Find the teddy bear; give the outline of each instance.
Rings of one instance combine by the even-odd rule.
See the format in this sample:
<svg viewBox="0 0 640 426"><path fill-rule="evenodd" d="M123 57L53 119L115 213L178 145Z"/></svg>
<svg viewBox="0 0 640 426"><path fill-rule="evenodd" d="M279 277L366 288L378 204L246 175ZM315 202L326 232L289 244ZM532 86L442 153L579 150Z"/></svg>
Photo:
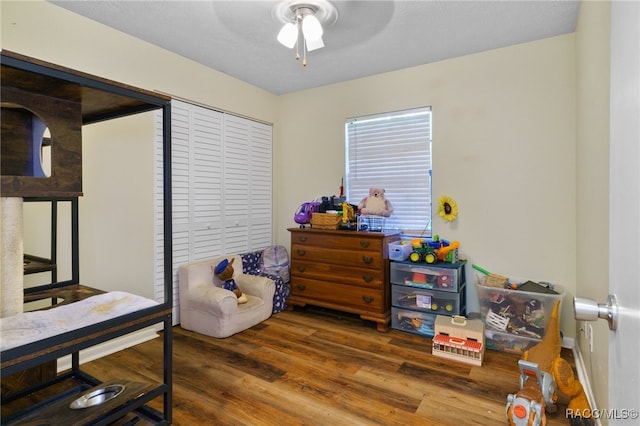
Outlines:
<svg viewBox="0 0 640 426"><path fill-rule="evenodd" d="M247 303L247 297L238 287L233 277L234 272L233 263L235 259L233 257L230 262L226 259L225 259L218 263L214 270L215 276L223 282L222 287L227 290L232 291L236 296L239 304Z"/></svg>
<svg viewBox="0 0 640 426"><path fill-rule="evenodd" d="M370 188L368 196L362 199L358 206L358 208L363 215L373 215L389 217L393 211L393 208L390 202L384 197L385 190L378 188Z"/></svg>

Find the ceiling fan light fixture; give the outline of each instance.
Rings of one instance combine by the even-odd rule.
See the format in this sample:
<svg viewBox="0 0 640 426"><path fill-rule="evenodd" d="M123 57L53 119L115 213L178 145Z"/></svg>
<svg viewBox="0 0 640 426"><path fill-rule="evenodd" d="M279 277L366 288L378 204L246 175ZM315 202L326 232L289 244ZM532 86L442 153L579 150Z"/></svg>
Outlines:
<svg viewBox="0 0 640 426"><path fill-rule="evenodd" d="M296 47L296 59L300 58L298 51L302 50L303 62L303 66L306 66L306 53L319 49L324 47L323 34L324 34L323 25L332 26L336 21L338 16L336 7L327 0L284 0L277 5L272 12L274 17L284 23L277 36L277 40L286 47L291 48Z"/></svg>
<svg viewBox="0 0 640 426"><path fill-rule="evenodd" d="M284 24L279 33L277 37L278 41L285 46L290 49L294 47L298 39L298 28L297 23L295 24L290 22Z"/></svg>
<svg viewBox="0 0 640 426"><path fill-rule="evenodd" d="M316 16L311 14L308 14L303 17L302 22L302 31L305 38L307 42L316 40L321 39L323 33L323 29L320 22Z"/></svg>

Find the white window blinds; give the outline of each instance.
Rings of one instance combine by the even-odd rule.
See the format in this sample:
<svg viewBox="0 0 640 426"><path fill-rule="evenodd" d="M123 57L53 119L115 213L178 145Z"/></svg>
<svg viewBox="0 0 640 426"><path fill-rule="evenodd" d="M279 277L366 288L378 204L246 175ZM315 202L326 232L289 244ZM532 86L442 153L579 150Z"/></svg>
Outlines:
<svg viewBox="0 0 640 426"><path fill-rule="evenodd" d="M351 203L355 204L368 195L369 187L384 188L386 197L390 201L394 209L390 218L386 221L385 228L403 230L406 234L431 235L431 176L432 162L431 147L432 137L431 120L432 116L431 107L419 108L356 118L347 120L345 126L346 150L346 196Z"/></svg>

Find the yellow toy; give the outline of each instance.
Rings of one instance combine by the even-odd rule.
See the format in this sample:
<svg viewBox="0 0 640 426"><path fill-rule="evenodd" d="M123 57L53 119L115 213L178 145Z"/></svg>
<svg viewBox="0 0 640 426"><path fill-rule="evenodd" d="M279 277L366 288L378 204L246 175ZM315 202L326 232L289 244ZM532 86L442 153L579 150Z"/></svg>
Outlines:
<svg viewBox="0 0 640 426"><path fill-rule="evenodd" d="M355 221L354 209L353 208L350 204L345 201L346 202L342 202L342 223L345 225L351 223Z"/></svg>
<svg viewBox="0 0 640 426"><path fill-rule="evenodd" d="M519 366L521 374L520 380L521 390L515 394L507 395L506 417L510 425L521 426L546 426L546 412L552 413L556 411L557 394L555 389L570 398L567 412L587 414L587 416L572 418L572 423L583 425L592 424L592 420L588 414L592 411L581 383L575 378L573 370L569 363L560 356L561 350L561 340L558 314L561 301L557 301L552 311L547 331L541 342L523 353Z"/></svg>

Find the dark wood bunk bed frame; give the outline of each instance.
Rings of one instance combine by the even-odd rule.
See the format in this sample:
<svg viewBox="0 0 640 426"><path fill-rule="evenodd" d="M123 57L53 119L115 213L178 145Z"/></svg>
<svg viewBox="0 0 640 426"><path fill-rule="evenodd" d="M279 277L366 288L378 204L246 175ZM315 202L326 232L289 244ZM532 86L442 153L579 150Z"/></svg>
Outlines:
<svg viewBox="0 0 640 426"><path fill-rule="evenodd" d="M45 122L51 131L51 176L46 179L19 172L3 173L6 169L26 159L22 148L10 149L11 140L20 140L21 123L3 117L2 132L12 136L2 141L2 170L0 193L1 197L21 197L26 201L52 201L52 218L57 201L71 201L72 235L72 279L57 282L55 259L46 259L25 255L25 274L46 271L52 272L52 283L23 290L25 302L50 298L53 310L59 304L69 304L103 292L80 283L78 263L78 196L82 196L81 133L82 125L113 119L142 112L162 109L163 116L164 252L164 300L160 304L37 341L4 350L0 354L0 375L2 379L2 424L90 424L95 425L118 424L172 424L172 287L171 192L170 97L115 82L4 50L0 54L2 101L3 113L17 106L18 114L28 110ZM94 389L110 385L83 372L80 367L80 350L159 324L163 325L163 383L145 383L127 382L127 390L122 396L88 409L70 410L68 402ZM71 369L60 374L56 373L56 359L71 354ZM162 411L149 407L148 402L163 396ZM21 388L10 387L8 379L17 378Z"/></svg>

